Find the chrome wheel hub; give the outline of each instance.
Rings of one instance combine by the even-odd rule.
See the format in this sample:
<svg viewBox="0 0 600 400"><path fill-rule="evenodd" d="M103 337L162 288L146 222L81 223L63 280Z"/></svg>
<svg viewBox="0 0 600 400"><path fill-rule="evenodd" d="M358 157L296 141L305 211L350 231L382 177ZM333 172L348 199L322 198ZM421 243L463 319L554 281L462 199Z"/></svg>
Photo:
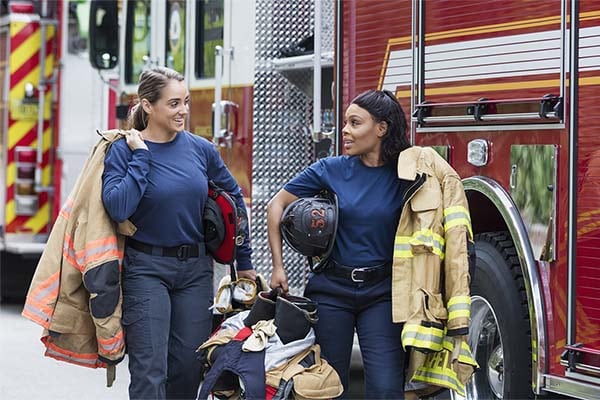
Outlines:
<svg viewBox="0 0 600 400"><path fill-rule="evenodd" d="M468 340L473 356L479 364L480 368L473 376L467 384L466 391L466 399L502 399L504 394L504 363L502 339L499 325L493 309L485 298L478 296L473 296L471 306L471 326L469 332Z"/></svg>

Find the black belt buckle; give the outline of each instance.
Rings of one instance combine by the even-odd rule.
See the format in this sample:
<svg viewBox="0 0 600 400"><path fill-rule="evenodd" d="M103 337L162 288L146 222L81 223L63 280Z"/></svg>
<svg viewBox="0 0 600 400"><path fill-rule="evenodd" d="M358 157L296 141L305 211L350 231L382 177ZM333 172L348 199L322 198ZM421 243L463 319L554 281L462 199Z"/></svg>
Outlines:
<svg viewBox="0 0 600 400"><path fill-rule="evenodd" d="M356 273L363 272L365 272L365 268L361 268L355 268L350 271L350 276L351 280L355 283L363 283L365 282L365 278L361 279L356 276Z"/></svg>
<svg viewBox="0 0 600 400"><path fill-rule="evenodd" d="M183 261L187 260L190 256L192 246L188 245L182 245L177 248L177 250L176 255L179 260Z"/></svg>

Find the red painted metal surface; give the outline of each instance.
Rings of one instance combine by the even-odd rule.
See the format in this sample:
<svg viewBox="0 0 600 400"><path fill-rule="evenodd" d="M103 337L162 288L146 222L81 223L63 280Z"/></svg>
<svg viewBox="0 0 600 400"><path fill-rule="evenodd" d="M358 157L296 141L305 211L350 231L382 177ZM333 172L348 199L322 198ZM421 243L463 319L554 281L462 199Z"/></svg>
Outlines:
<svg viewBox="0 0 600 400"><path fill-rule="evenodd" d="M560 365L560 355L565 350L566 338L568 197L568 114L563 129L547 129L543 127L525 130L499 130L459 131L416 133L416 145L449 145L451 163L463 178L481 174L498 182L509 194L510 160L511 144L552 144L558 147L557 228L556 260L540 273L546 310L549 373L563 376L566 369ZM600 237L600 94L600 79L597 68L581 68L579 86L577 242L576 272L577 276L576 311L577 341L583 343L583 351L596 354L600 349ZM366 89L381 88L391 50L406 51L411 48L411 1L385 1L353 0L343 2L343 44L342 67L343 107L347 106L354 96ZM426 2L426 46L449 45L475 40L527 34L542 34L560 29L560 1L539 2L518 0L481 2L472 0L446 1ZM549 93L559 95L559 71L544 72L540 69L539 73L466 81L427 82L425 100L436 102L473 102L482 97L490 99L512 99L541 97ZM475 167L467 163L467 143L475 138L488 140L490 147L490 162L484 167ZM581 2L580 25L582 29L600 27L600 2ZM406 114L410 117L410 83L394 88ZM473 221L485 231L486 221ZM580 50L583 58L591 50L585 47ZM457 63L461 53L456 50ZM568 111L568 98L564 107Z"/></svg>

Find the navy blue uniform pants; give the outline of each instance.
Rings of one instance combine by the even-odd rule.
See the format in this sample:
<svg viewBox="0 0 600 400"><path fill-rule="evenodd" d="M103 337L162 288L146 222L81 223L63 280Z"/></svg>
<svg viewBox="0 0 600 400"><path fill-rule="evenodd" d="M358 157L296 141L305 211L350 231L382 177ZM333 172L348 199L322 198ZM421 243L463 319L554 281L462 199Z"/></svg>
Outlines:
<svg viewBox="0 0 600 400"><path fill-rule="evenodd" d="M127 247L125 257L122 277L123 297L123 311L122 322L125 333L131 379L129 393L130 399L195 399L201 378L202 367L194 350L209 337L212 321L212 313L209 309L213 299L212 259L205 255L181 261L175 257L155 256Z"/></svg>
<svg viewBox="0 0 600 400"><path fill-rule="evenodd" d="M355 283L347 279L327 275L327 271L310 276L304 295L318 302L318 312L319 320L315 328L316 338L322 349L322 353L327 361L333 366L340 376L346 394L348 389L350 364L355 330L358 336L365 374L365 399L404 399L404 381L405 353L401 344L401 334L402 324L392 323L391 298L391 276L376 283Z"/></svg>

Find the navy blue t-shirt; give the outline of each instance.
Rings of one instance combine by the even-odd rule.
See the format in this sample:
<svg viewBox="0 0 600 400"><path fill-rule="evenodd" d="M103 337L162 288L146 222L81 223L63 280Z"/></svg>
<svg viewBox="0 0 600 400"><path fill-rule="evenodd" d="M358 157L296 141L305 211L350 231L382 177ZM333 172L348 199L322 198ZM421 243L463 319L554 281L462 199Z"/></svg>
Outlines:
<svg viewBox="0 0 600 400"><path fill-rule="evenodd" d="M233 195L239 207L245 207L241 190L222 160L218 151L212 143L187 131L178 132L172 141L164 143L145 141L149 150L137 149L132 153L125 140L118 140L112 144L105 158L103 178L103 203L110 217L119 223L128 219L138 228L133 238L139 241L157 246L177 246L183 244L204 242L202 216L208 193L208 179L212 180L218 185ZM246 243L237 250L238 270L251 269L251 250L247 234Z"/></svg>
<svg viewBox="0 0 600 400"><path fill-rule="evenodd" d="M403 204L403 192L407 182L399 179L395 168L390 166L372 167L365 166L358 156L339 156L321 159L303 171L284 186L285 190L299 197L308 197L316 195L321 189L329 189L337 194L339 205L339 217L337 234L332 252L333 260L346 266L374 266L392 260L395 235Z"/></svg>

